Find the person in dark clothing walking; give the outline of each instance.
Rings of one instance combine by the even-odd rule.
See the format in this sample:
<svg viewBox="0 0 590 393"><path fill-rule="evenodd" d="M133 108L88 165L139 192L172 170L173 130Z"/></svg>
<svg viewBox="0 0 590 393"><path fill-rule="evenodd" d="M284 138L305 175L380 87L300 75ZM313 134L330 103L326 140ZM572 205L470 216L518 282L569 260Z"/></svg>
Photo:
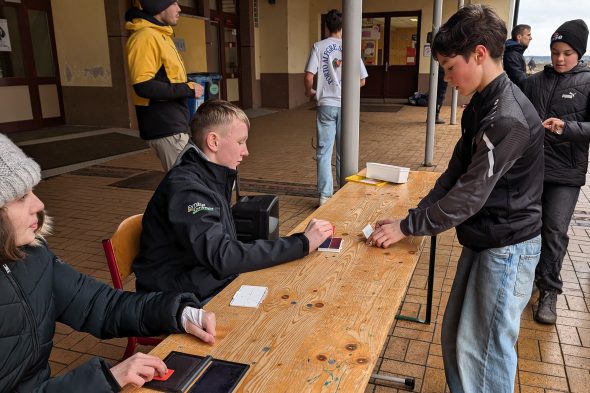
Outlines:
<svg viewBox="0 0 590 393"><path fill-rule="evenodd" d="M511 81L515 83L518 87L523 88L523 84L527 77L526 70L526 63L523 54L532 39L531 30L531 26L524 24L520 24L514 27L511 34L512 38L506 41L503 60L504 69Z"/></svg>
<svg viewBox="0 0 590 393"><path fill-rule="evenodd" d="M435 124L444 124L445 122L440 116L440 111L445 98L446 93L448 84L444 77L444 69L439 64L438 71L437 96L436 105L436 113Z"/></svg>
<svg viewBox="0 0 590 393"><path fill-rule="evenodd" d="M0 134L0 366L0 392L117 392L127 384L142 385L153 377L166 374L166 366L160 358L138 353L111 368L104 359L94 358L62 375L52 378L49 362L56 322L61 322L79 331L87 332L101 339L134 335L151 336L167 333L186 332L212 344L215 336L215 315L197 308L200 304L193 294L163 293L138 294L116 290L76 271L52 253L43 237L47 230L48 219L44 212L44 205L31 190L41 179L40 167L4 135Z"/></svg>
<svg viewBox="0 0 590 393"><path fill-rule="evenodd" d="M555 324L557 319L556 303L558 294L562 292L563 283L560 277L560 272L569 242L567 231L581 188L585 183L588 164L588 153L590 141L590 69L581 59L587 49L588 27L582 19L566 21L552 34L550 47L552 64L527 79L523 90L537 110L546 130L544 141L545 168L542 207L543 214L542 247L540 261L536 269L535 280L540 294L533 316L538 323Z"/></svg>
<svg viewBox="0 0 590 393"><path fill-rule="evenodd" d="M543 165L543 129L540 118L527 98L508 78L502 68L502 55L506 26L491 8L476 3L461 8L440 29L433 40L432 53L444 69L446 80L464 96L473 95L463 114L461 122L462 135L455 148L447 169L440 177L433 188L403 220L387 219L378 221L374 232L368 239L369 244L386 248L410 235L435 235L453 227L463 248L444 315L441 338L445 373L451 392L513 393L517 362L515 346L518 337L521 315L531 295L535 268L541 250L541 204Z"/></svg>
<svg viewBox="0 0 590 393"><path fill-rule="evenodd" d="M179 160L162 181L149 202L144 213L139 253L133 264L136 280L137 289L141 291L160 291L179 290L193 292L201 301L205 302L224 288L241 273L258 270L301 258L318 248L321 243L332 234L333 227L328 221L312 219L303 233L299 233L273 240L258 239L250 243L242 243L237 238L235 226L231 211L231 198L239 163L249 154L246 143L250 124L246 114L239 108L226 101L206 101L200 106L192 123L192 140L186 147Z"/></svg>

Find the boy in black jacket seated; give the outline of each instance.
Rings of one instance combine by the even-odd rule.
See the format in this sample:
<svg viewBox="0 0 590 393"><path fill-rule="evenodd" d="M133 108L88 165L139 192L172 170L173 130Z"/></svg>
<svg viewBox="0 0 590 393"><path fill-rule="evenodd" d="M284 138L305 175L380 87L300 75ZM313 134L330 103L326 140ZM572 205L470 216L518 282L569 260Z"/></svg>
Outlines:
<svg viewBox="0 0 590 393"><path fill-rule="evenodd" d="M581 187L585 184L588 165L588 154L590 139L590 68L581 59L586 51L589 31L585 22L580 19L565 22L552 35L550 44L552 64L527 79L523 91L533 104L542 120L545 128L544 145L545 165L544 184L542 200L542 246L540 260L536 270L535 280L540 293L537 305L534 309L534 318L538 323L555 324L557 319L556 303L558 293L562 292L563 283L560 276L560 272L569 242L568 227L577 202Z"/></svg>
<svg viewBox="0 0 590 393"><path fill-rule="evenodd" d="M155 192L145 211L140 246L140 252L134 262L137 290L155 291L181 290L193 292L204 303L225 287L239 274L269 267L300 258L317 249L320 244L333 233L330 222L312 219L304 232L274 240L257 240L248 244L237 241L230 203L237 172L236 168L248 153L246 142L250 125L247 117L241 109L225 101L208 101L200 106L191 125L192 140L181 154L176 164L167 174Z"/></svg>
<svg viewBox="0 0 590 393"><path fill-rule="evenodd" d="M462 117L462 133L446 170L437 181L434 188L405 219L387 219L378 221L374 232L367 242L385 248L410 235L434 235L454 227L463 249L444 316L441 341L447 382L452 392L513 392L517 355L514 347L519 332L520 318L531 294L534 274L541 247L541 202L543 167L543 128L535 109L519 88L509 80L502 67L503 42L506 35L506 25L488 6L468 5L461 9L444 24L434 38L431 51L445 70L445 79L463 95L474 94Z"/></svg>
<svg viewBox="0 0 590 393"><path fill-rule="evenodd" d="M200 304L193 294L165 293L138 294L116 290L76 271L52 253L42 236L47 226L43 204L31 190L41 179L40 168L4 135L0 134L0 363L0 392L117 392L128 383L141 386L156 375L166 374L166 366L161 359L140 353L135 354L112 368L101 358L94 358L63 375L50 379L49 357L52 349L56 322L61 322L76 330L90 333L99 338L133 336L151 336L167 333L187 332L209 343L213 343L215 334L215 315L196 308Z"/></svg>

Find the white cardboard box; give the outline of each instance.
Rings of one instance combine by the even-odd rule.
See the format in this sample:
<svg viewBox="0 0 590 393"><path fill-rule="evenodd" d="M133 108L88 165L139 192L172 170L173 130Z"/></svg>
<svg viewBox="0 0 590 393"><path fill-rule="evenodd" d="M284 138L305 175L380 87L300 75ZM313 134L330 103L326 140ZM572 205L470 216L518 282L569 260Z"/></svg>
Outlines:
<svg viewBox="0 0 590 393"><path fill-rule="evenodd" d="M395 183L406 183L408 178L409 172L409 168L379 163L367 162L367 166L366 177L374 179L383 180Z"/></svg>

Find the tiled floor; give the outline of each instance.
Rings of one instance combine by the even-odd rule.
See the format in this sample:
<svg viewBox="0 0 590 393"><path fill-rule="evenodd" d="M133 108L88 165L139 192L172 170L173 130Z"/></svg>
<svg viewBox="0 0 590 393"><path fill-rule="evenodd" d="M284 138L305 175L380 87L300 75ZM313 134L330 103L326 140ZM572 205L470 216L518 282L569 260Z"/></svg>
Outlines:
<svg viewBox="0 0 590 393"><path fill-rule="evenodd" d="M518 345L519 365L515 390L521 392L588 392L590 383L590 267L587 257L590 252L590 187L584 187L572 222L568 255L563 267L564 293L559 299L559 318L557 326L543 326L534 322L530 305L524 312ZM152 192L148 190L119 188L110 185L122 179L112 174L126 168L135 174L159 169L159 165L150 151L100 164L111 169L111 174L103 168L93 175L76 172L57 176L42 182L37 188L37 192L55 219L55 234L48 239L52 249L77 269L110 284L110 279L100 241L109 236L124 217L142 212ZM280 194L281 233L285 234L317 207L317 198L307 197L315 185L314 136L315 112L306 108L289 111L282 111L253 119L249 142L250 155L240 168L245 191L263 191L280 181L287 195ZM461 249L453 230L438 237L433 316L433 323L426 325L397 320L375 371L416 378L416 392L446 392L440 342L441 321ZM442 125L436 129L435 167L420 168L424 154L425 124L425 108L405 107L397 113L381 112L361 113L360 152L360 168L369 160L408 166L415 170L444 170L459 134L459 126ZM122 339L100 340L58 324L51 364L54 374L64 373L96 354L116 362L121 357L126 341ZM403 313L424 316L429 248L426 244L403 305ZM371 381L365 392L397 392L400 385ZM443 108L443 117L449 118L448 108ZM128 281L127 286L132 289L133 283Z"/></svg>

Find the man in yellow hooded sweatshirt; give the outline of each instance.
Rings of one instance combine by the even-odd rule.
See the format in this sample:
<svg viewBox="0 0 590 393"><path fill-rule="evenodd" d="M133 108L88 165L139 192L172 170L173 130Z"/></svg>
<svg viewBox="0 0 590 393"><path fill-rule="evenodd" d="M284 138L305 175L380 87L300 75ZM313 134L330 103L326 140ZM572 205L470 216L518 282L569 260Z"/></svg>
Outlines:
<svg viewBox="0 0 590 393"><path fill-rule="evenodd" d="M133 87L132 94L137 116L140 135L156 153L165 171L169 170L174 164L179 154L189 140L189 120L188 97L199 98L203 93L202 85L187 81L187 74L184 64L172 38L174 26L178 23L181 10L176 0L136 0L133 7L126 12L126 28L132 33L127 43L127 49L130 77Z"/></svg>

